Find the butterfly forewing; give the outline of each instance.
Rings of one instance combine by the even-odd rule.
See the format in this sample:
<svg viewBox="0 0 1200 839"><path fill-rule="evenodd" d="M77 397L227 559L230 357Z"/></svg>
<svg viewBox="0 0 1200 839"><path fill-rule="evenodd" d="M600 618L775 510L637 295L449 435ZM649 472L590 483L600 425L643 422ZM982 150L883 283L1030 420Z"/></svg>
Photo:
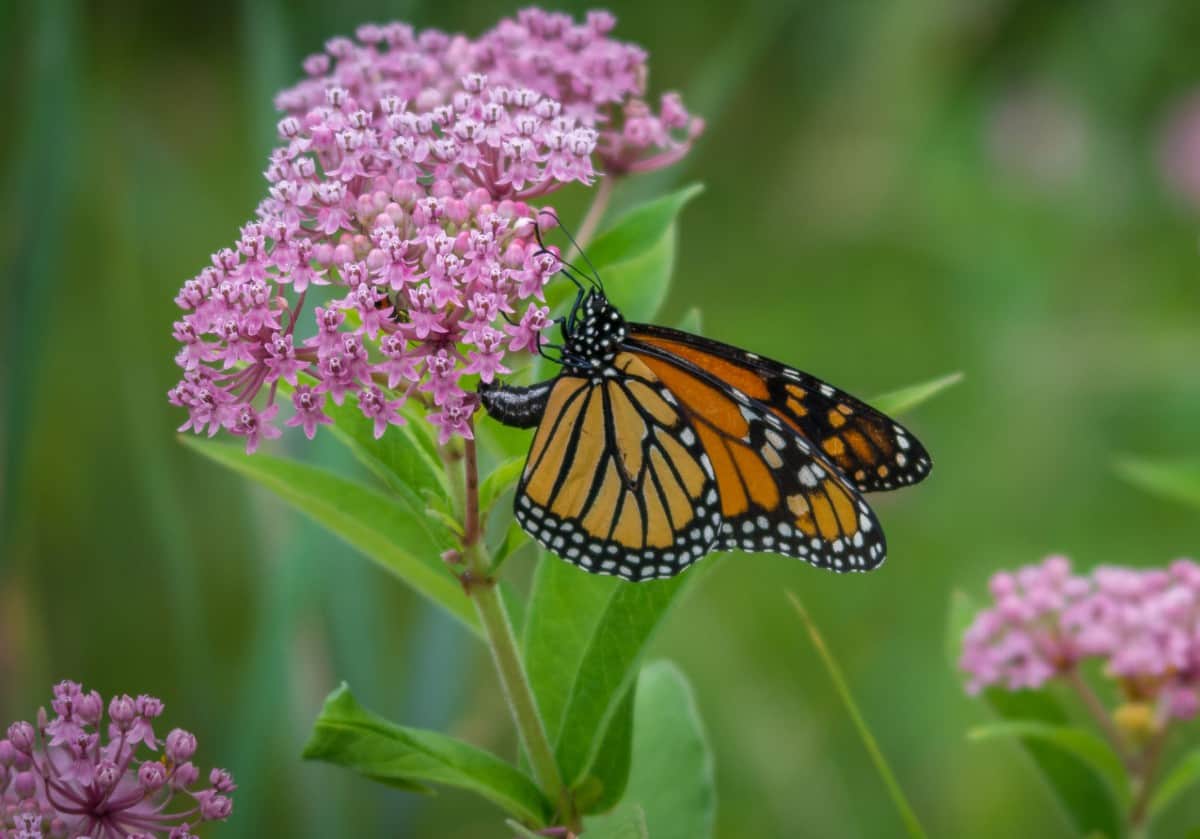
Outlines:
<svg viewBox="0 0 1200 839"><path fill-rule="evenodd" d="M631 324L630 342L674 357L747 395L803 436L861 492L885 491L921 481L929 472L932 464L926 451L913 435L886 415L809 374L731 346L665 327Z"/></svg>
<svg viewBox="0 0 1200 839"><path fill-rule="evenodd" d="M587 570L639 580L673 576L709 551L720 534L721 517L712 465L678 402L647 366L631 354L620 353L610 368L593 376L565 373L556 380L530 451L514 505L519 523L541 544Z"/></svg>
<svg viewBox="0 0 1200 839"><path fill-rule="evenodd" d="M886 550L882 530L869 506L802 434L724 377L720 379L696 369L684 359L660 349L632 350L677 399L683 413L688 417L712 466L717 486L722 523L720 536L711 548L773 552L802 558L815 565L839 571L867 571L884 561ZM752 394L759 392L745 381Z"/></svg>

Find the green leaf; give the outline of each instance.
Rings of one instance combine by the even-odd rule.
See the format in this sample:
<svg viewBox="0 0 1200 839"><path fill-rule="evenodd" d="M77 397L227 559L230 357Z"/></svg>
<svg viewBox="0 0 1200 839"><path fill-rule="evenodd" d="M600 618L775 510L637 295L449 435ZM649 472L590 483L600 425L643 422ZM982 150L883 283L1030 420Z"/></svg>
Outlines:
<svg viewBox="0 0 1200 839"><path fill-rule="evenodd" d="M454 545L454 537L443 529L431 526L431 520L424 512L411 508L399 497L389 497L378 491L312 466L264 454L246 455L240 444L216 443L187 436L181 438L184 444L222 465L265 486L289 504L313 519L449 612L476 633L481 632L474 610L459 584L440 559L441 553Z"/></svg>
<svg viewBox="0 0 1200 839"><path fill-rule="evenodd" d="M556 742L561 729L570 689L596 625L613 593L622 583L616 578L588 574L547 552L543 552L535 573L530 595L522 644L527 670L550 741Z"/></svg>
<svg viewBox="0 0 1200 839"><path fill-rule="evenodd" d="M1150 802L1149 811L1152 818L1161 813L1182 792L1200 781L1200 749L1188 753L1162 778Z"/></svg>
<svg viewBox="0 0 1200 839"><path fill-rule="evenodd" d="M486 520L486 515L496 500L516 482L524 467L526 456L520 455L506 460L494 468L481 482L479 492L480 508Z"/></svg>
<svg viewBox="0 0 1200 839"><path fill-rule="evenodd" d="M585 839L650 839L646 816L644 811L640 805L634 804L627 807L622 807L619 812L603 817L587 820Z"/></svg>
<svg viewBox="0 0 1200 839"><path fill-rule="evenodd" d="M583 780L597 755L609 724L615 717L623 697L634 681L642 652L670 602L687 577L676 577L671 579L632 583L620 581L606 604L592 633L567 697L561 729L556 746L556 755L566 783L573 786Z"/></svg>
<svg viewBox="0 0 1200 839"><path fill-rule="evenodd" d="M963 372L956 372L922 383L885 393L867 402L881 412L892 415L904 414L949 388L961 382L964 378Z"/></svg>
<svg viewBox="0 0 1200 839"><path fill-rule="evenodd" d="M579 811L584 814L605 812L616 806L625 791L631 766L634 706L637 686L637 681L626 692L607 730L596 755L585 777L577 786L575 800Z"/></svg>
<svg viewBox="0 0 1200 839"><path fill-rule="evenodd" d="M302 755L307 759L314 759L351 769L373 780L411 790L422 789L430 783L465 789L479 794L519 819L540 825L546 824L554 809L531 779L492 754L436 732L402 727L389 722L360 706L344 683L328 697Z"/></svg>
<svg viewBox="0 0 1200 839"><path fill-rule="evenodd" d="M489 569L489 575L495 576L503 564L511 555L530 541L516 520L512 520L505 531L503 540L491 553L491 565Z"/></svg>
<svg viewBox="0 0 1200 839"><path fill-rule="evenodd" d="M1132 457L1120 459L1116 467L1119 474L1132 484L1161 497L1200 508L1200 460L1150 460Z"/></svg>
<svg viewBox="0 0 1200 839"><path fill-rule="evenodd" d="M588 256L597 269L639 256L653 248L655 244L667 235L684 206L703 191L702 184L691 184L660 198L648 202L627 212L593 241L587 250Z"/></svg>
<svg viewBox="0 0 1200 839"><path fill-rule="evenodd" d="M545 836L534 832L512 819L506 819L505 823L514 833L518 839L545 839Z"/></svg>
<svg viewBox="0 0 1200 839"><path fill-rule="evenodd" d="M909 836L915 839L923 839L927 836L868 725L861 713L838 663L829 649L811 617L797 596L789 591L788 596L829 674L835 688L894 804Z"/></svg>
<svg viewBox="0 0 1200 839"><path fill-rule="evenodd" d="M690 307L678 321L676 325L678 329L698 335L702 333L702 328L703 320L701 310L697 307Z"/></svg>
<svg viewBox="0 0 1200 839"><path fill-rule="evenodd" d="M424 493L434 493L444 507L450 506L453 495L429 425L420 406L412 399L404 405L403 413L408 421L404 426L390 426L381 438L375 439L373 421L364 416L353 399L348 399L341 406L331 402L325 409L334 424L325 429L347 447L353 455L390 489L400 495L414 508L420 509L428 503L421 500ZM278 385L283 393L290 393L293 389L282 380Z"/></svg>
<svg viewBox="0 0 1200 839"><path fill-rule="evenodd" d="M1122 836L1122 819L1110 787L1102 775L1076 755L1038 737L1022 736L1020 741L1078 832L1084 835L1097 832L1109 837ZM1058 702L1047 692L1027 690L1012 692L1000 689L990 689L984 692L984 700L998 716L1005 720L1030 722L1056 726L1066 725L1070 719Z"/></svg>
<svg viewBox="0 0 1200 839"><path fill-rule="evenodd" d="M712 753L687 679L673 663L662 661L649 664L639 674L634 714L634 736L631 773L624 800L610 813L585 819L586 839L613 839L626 836L651 836L655 839L702 839L713 836L715 820L716 795ZM627 825L640 823L639 815L644 816L644 833L629 833Z"/></svg>
<svg viewBox="0 0 1200 839"><path fill-rule="evenodd" d="M968 732L968 740L979 741L1001 738L1019 738L1024 742L1035 741L1042 742L1074 757L1088 766L1103 778L1122 806L1128 805L1130 798L1128 779L1123 765L1119 757L1103 739L1088 730L1071 726L1053 724L1032 720L1007 720L977 727Z"/></svg>

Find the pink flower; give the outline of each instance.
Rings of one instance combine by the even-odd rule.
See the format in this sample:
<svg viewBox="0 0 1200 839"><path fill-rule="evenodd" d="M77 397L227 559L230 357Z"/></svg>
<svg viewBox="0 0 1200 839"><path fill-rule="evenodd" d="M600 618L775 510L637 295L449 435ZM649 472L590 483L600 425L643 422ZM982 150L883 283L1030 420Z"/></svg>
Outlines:
<svg viewBox="0 0 1200 839"><path fill-rule="evenodd" d="M1011 690L1039 687L1088 658L1102 661L1105 674L1119 681L1127 695L1140 699L1157 699L1163 717L1191 718L1200 708L1200 566L1189 560L1177 560L1167 569L1138 569L1110 566L1097 568L1087 577L1073 574L1065 557L1050 557L1040 564L1023 567L1014 574L998 572L989 583L994 604L979 613L964 635L959 665L969 676L967 690L972 693L996 684Z"/></svg>
<svg viewBox="0 0 1200 839"><path fill-rule="evenodd" d="M198 746L194 735L176 728L166 738L164 760L139 755L139 744L154 750L157 743L151 721L162 714L163 704L152 696L115 696L109 705L108 741L102 741L104 706L101 696L72 682L62 682L54 688L52 721L44 709L38 712L38 726L22 721L9 726L7 739L0 739L0 837L91 836L192 837L192 827L203 821L223 821L232 814L232 801L228 796L237 788L226 771L213 769L206 788L194 789L200 773L189 761Z"/></svg>
<svg viewBox="0 0 1200 839"><path fill-rule="evenodd" d="M323 411L326 397L341 405L352 394L379 436L399 421L405 402L414 395L436 410L429 418L443 435L469 434L474 386L509 371L506 355L538 351L537 333L547 326L547 310L532 305L559 266L535 241L538 201L571 183L593 185L598 177L658 169L684 155L702 127L674 93L663 96L657 113L646 104L647 54L640 48L609 37L616 21L606 13L592 13L581 23L566 15L528 8L475 39L396 24L360 27L356 38L332 38L323 54L304 61L307 77L277 96L279 144L267 163L265 197L233 247L221 248L175 298L182 312L174 330L183 377L167 398L190 413L184 428L213 434L219 427L246 438L247 452L277 435L278 392L290 390L292 414L285 421L310 436L330 419ZM314 286L330 286L319 308L306 300ZM524 308L527 312L514 331L507 318Z"/></svg>

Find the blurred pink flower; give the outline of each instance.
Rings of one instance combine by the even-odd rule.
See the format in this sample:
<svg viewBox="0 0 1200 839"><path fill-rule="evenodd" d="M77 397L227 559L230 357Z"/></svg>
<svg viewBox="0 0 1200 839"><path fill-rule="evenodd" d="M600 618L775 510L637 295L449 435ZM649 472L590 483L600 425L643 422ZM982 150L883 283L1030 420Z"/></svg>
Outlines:
<svg viewBox="0 0 1200 839"><path fill-rule="evenodd" d="M1106 674L1119 681L1129 699L1159 700L1162 715L1190 719L1200 707L1200 566L1188 559L1177 560L1166 569L1147 570L1102 566L1086 576L1072 574L1068 560L1052 556L1040 564L994 575L990 584L994 604L978 614L964 636L959 666L969 675L968 692L975 693L994 684L1013 690L1039 687L1087 658L1101 660Z"/></svg>
<svg viewBox="0 0 1200 839"><path fill-rule="evenodd" d="M1178 101L1170 108L1159 138L1158 151L1159 169L1166 185L1176 194L1196 209L1200 209L1200 92L1193 92Z"/></svg>
<svg viewBox="0 0 1200 839"><path fill-rule="evenodd" d="M538 209L529 204L573 182L591 186L597 177L655 169L681 158L703 127L675 94L665 94L657 114L645 102L646 52L608 37L616 20L597 11L578 24L570 16L528 8L476 39L396 24L360 26L356 39L335 38L303 64L309 77L278 95L280 143L267 167L268 194L236 243L213 254L212 264L184 284L175 301L184 312L174 326L183 378L169 393L169 402L189 410L183 429L213 435L221 428L245 439L247 452L278 434L276 392L282 380L293 390L287 426L299 426L310 439L328 419L327 402L354 404L373 424L376 437L403 420L400 409L413 394L427 394L429 418L443 437L469 436L476 403L467 376L487 381L508 371L505 354L538 351L538 333L548 326L541 288L559 268L555 257L542 252L534 237ZM305 312L308 294L325 302ZM250 406L265 389L266 407Z"/></svg>

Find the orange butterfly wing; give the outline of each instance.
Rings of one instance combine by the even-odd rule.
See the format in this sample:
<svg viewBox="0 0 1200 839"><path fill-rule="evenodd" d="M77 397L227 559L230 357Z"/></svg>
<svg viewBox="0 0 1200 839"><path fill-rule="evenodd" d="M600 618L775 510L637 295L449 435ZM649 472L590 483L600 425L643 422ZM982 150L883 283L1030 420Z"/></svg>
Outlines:
<svg viewBox="0 0 1200 839"><path fill-rule="evenodd" d="M673 357L727 384L756 401L805 438L861 492L885 491L916 483L928 476L932 465L928 453L914 435L886 415L809 374L725 344L664 327L637 324L631 326L631 342Z"/></svg>

